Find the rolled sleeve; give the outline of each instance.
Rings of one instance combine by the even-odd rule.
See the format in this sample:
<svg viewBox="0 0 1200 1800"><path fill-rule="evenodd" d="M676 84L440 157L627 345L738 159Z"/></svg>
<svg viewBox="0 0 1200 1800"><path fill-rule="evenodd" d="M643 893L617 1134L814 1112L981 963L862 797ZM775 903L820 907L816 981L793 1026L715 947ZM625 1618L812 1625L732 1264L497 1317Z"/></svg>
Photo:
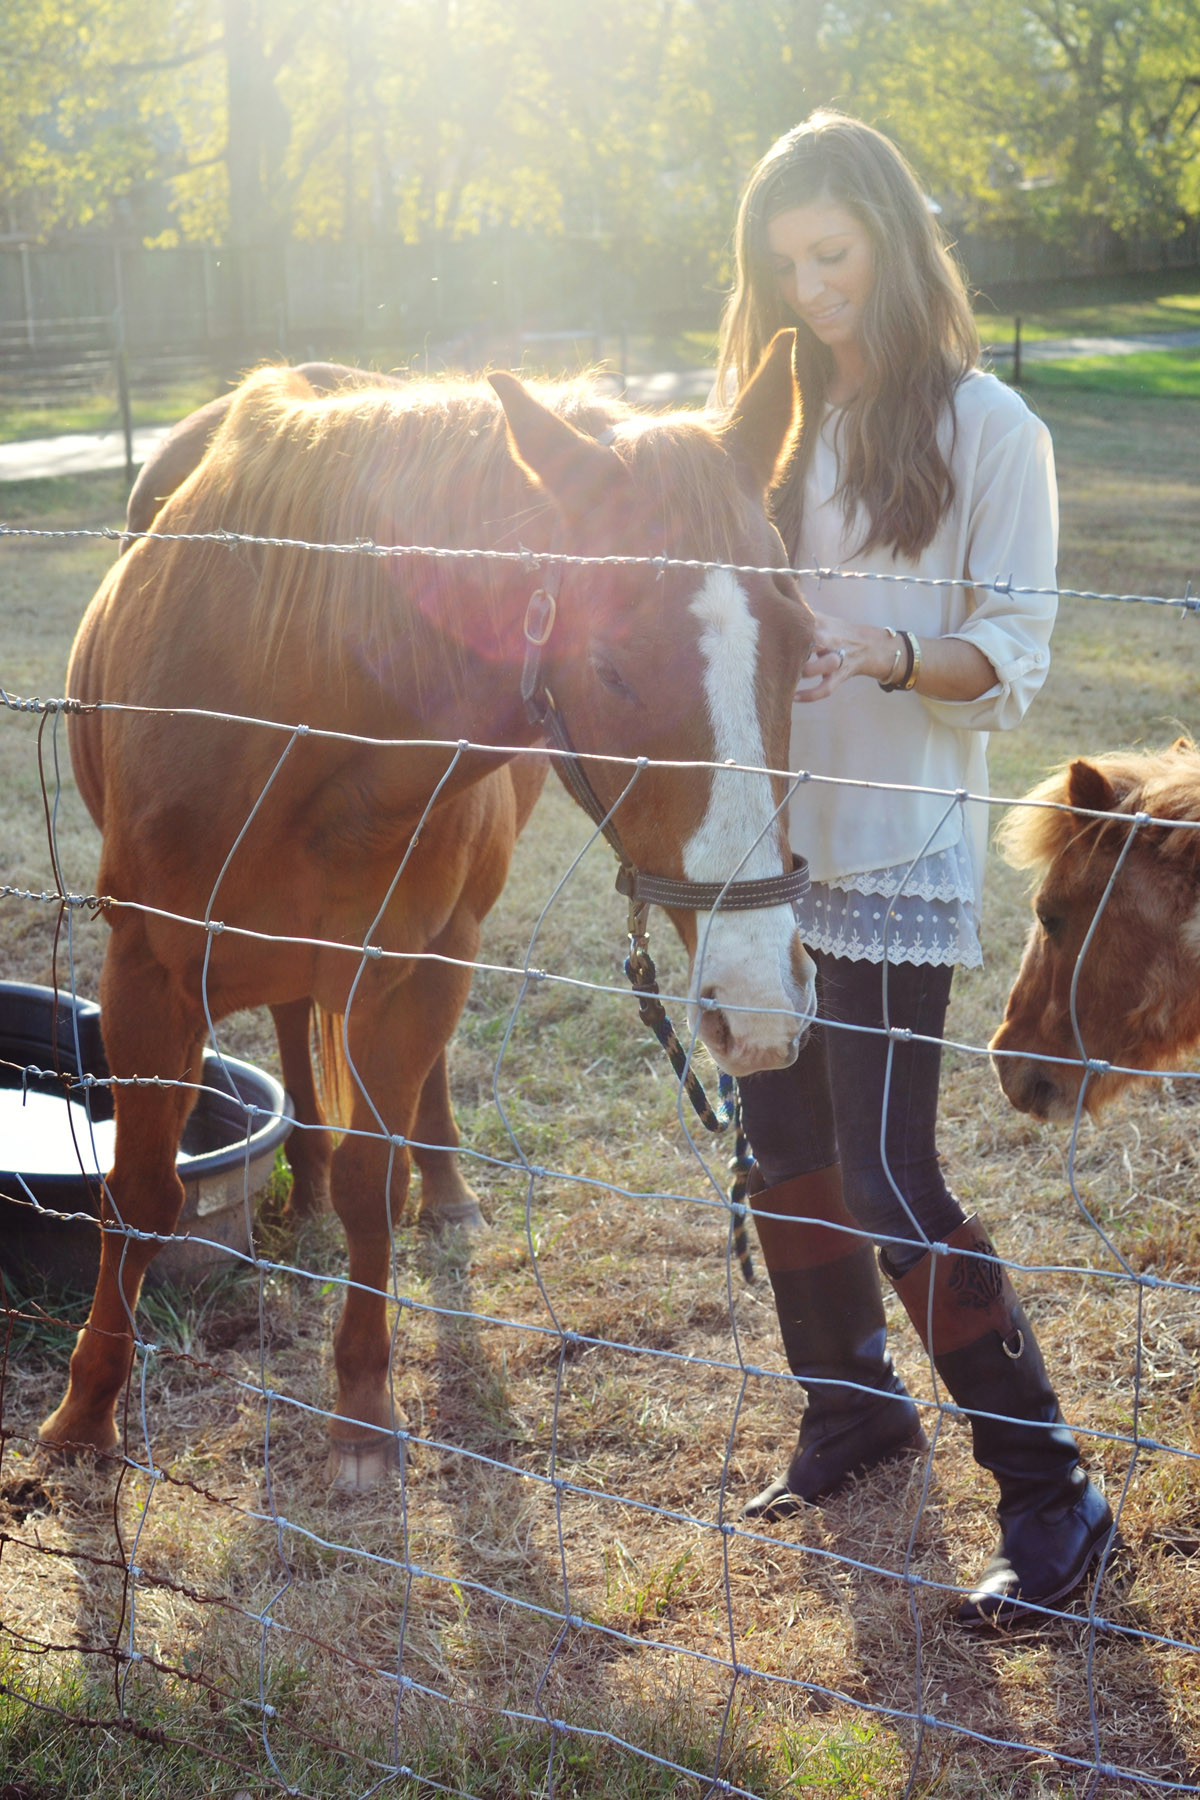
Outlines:
<svg viewBox="0 0 1200 1800"><path fill-rule="evenodd" d="M1058 505L1052 443L1046 427L1024 407L993 444L982 443L969 502L964 573L980 584L966 593L967 612L963 622L945 635L969 641L986 656L995 671L996 683L974 700L954 702L921 697L930 714L953 729L1004 730L1016 727L1045 679L1050 663L1049 643L1057 611L1057 574Z"/></svg>

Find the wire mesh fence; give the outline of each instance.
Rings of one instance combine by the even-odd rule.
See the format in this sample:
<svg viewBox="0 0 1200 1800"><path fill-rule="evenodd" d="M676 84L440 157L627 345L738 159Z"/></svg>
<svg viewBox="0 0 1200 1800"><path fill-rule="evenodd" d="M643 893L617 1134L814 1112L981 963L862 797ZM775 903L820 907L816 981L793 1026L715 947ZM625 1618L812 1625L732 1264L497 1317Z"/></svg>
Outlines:
<svg viewBox="0 0 1200 1800"><path fill-rule="evenodd" d="M491 1219L483 1240L396 1231L383 1305L389 1340L389 1473L365 1493L341 1491L325 1477L332 1319L357 1281L330 1220L280 1222L281 1170L263 1196L250 1145L280 1108L239 1090L228 1021L207 1011L210 1040L241 1119L229 1203L237 1233L188 1227L210 1264L203 1288L151 1287L131 1321L135 1352L115 1451L63 1465L34 1442L88 1304L83 1281L51 1289L27 1268L6 1276L0 1531L8 1776L28 1782L54 1739L171 1759L176 1792L433 1793L1198 1792L1196 1385L1200 1282L1187 1211L1195 1070L1173 1075L1157 1137L1173 1183L1111 1185L1132 1154L1099 1150L1087 1116L1088 1085L1136 1068L1092 1051L1078 1010L1137 844L1161 831L1195 833L1200 819L1132 811L1083 945L1069 996L1080 1088L1060 1140L1000 1110L983 1040L947 1039L950 1104L975 1115L964 1139L977 1155L1002 1258L1053 1347L1065 1413L1121 1532L1088 1586L1058 1606L1032 1607L1017 1629L965 1648L946 1621L995 1530L956 1409L917 1346L898 1354L931 1440L927 1455L862 1478L844 1498L767 1530L740 1518L740 1504L778 1460L796 1413L765 1282L746 1286L737 1267L724 1141L708 1139L638 1021L618 972L624 925L601 834L549 794L522 847L520 902L476 960L455 1072L462 1145L373 1129L393 1159L455 1151ZM162 910L77 883L57 836L69 785L62 735L71 702L12 692L2 684L6 727L25 733L46 829L45 879L0 886L0 898L54 936L58 990L79 998L104 913ZM6 1084L27 1099L68 1067L79 1169L98 1188L107 1165L112 1088L162 1082L88 1071L70 1010L51 1056L3 1057ZM256 929L223 915L216 869L208 907L181 923L195 935L205 1009L210 946ZM33 1177L6 1181L9 1243L48 1211L68 1226L81 1208L41 1203ZM304 722L225 717L218 724L272 735L277 770L305 736ZM383 946L310 944L368 971L431 953ZM661 930L665 1006L682 1019L687 976ZM1190 588L1182 596L1084 595L1190 613ZM412 546L310 546L314 553L404 556ZM1013 802L947 790L941 811ZM481 746L434 740L452 762ZM316 1124L295 1120L291 1148ZM713 765L714 783L747 774Z"/></svg>

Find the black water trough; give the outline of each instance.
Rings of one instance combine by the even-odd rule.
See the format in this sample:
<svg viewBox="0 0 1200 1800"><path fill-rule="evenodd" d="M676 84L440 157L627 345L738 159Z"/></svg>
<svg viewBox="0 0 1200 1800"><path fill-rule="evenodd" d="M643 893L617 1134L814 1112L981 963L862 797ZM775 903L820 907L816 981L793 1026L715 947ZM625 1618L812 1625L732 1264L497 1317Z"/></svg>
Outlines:
<svg viewBox="0 0 1200 1800"><path fill-rule="evenodd" d="M97 1003L60 994L49 988L0 981L0 1263L19 1274L35 1270L55 1282L90 1287L98 1268L100 1175L111 1166L115 1130L110 1087L66 1089L58 1072L75 1077L108 1077ZM277 1149L291 1130L292 1104L277 1080L251 1064L205 1050L201 1091L185 1128L177 1164L186 1195L175 1238L158 1254L147 1279L196 1280L233 1261L221 1248L248 1249L247 1205L270 1179ZM90 1218L62 1218L61 1214L89 1214Z"/></svg>

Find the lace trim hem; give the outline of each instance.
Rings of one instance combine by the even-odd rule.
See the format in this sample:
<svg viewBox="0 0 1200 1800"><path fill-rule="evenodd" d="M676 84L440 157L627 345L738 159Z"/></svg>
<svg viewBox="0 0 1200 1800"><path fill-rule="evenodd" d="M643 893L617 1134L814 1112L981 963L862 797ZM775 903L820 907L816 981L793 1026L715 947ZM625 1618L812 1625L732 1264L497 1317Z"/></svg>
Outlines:
<svg viewBox="0 0 1200 1800"><path fill-rule="evenodd" d="M890 963L971 968L982 968L983 960L981 947L973 932L948 935L940 942L903 942L893 935L888 941L886 958ZM866 939L860 933L841 930L834 932L802 926L802 938L808 948L831 956L880 964L886 959L882 936L876 932Z"/></svg>
<svg viewBox="0 0 1200 1800"><path fill-rule="evenodd" d="M808 946L826 954L861 961L922 964L941 966L982 967L982 960L969 859L953 849L922 859L921 879L914 888L907 867L875 871L877 886L864 886L870 877L861 874L833 883L815 882L796 910L802 939ZM962 891L964 873L970 884L966 893Z"/></svg>
<svg viewBox="0 0 1200 1800"><path fill-rule="evenodd" d="M960 840L957 844L918 859L913 863L863 871L833 878L823 885L840 893L882 896L889 899L901 893L907 898L917 898L927 901L962 902L974 909L975 886L973 870L965 844Z"/></svg>

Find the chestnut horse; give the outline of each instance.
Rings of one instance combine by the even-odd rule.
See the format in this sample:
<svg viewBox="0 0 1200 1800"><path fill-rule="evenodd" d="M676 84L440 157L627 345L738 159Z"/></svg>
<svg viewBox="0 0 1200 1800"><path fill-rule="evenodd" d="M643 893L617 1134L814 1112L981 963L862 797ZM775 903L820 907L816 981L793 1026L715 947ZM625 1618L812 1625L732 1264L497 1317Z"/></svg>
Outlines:
<svg viewBox="0 0 1200 1800"><path fill-rule="evenodd" d="M689 952L689 1015L695 1032L731 1074L789 1064L813 1006L813 969L795 931L782 776L711 770L713 762L785 769L792 692L813 631L762 498L792 440L795 398L789 332L779 336L720 429L696 415L649 419L577 382L533 392L514 377L315 394L294 370L261 370L241 386L205 457L104 580L79 629L70 670L72 756L79 788L103 833L99 887L111 931L100 988L105 1046L116 1086L116 1142L96 1296L73 1353L67 1394L41 1430L50 1444L113 1446L115 1403L132 1365L131 1313L155 1244L124 1232L171 1233L183 1198L175 1156L196 1073L208 1023L251 1004L341 1014L354 1106L331 1166L331 1198L347 1233L350 1278L335 1340L334 1478L355 1488L375 1481L394 1459L387 1297L391 1227L403 1210L417 1096L465 1001L482 918L503 883L517 823L513 782L496 774L520 746L540 745L547 717L566 730L630 866L669 883L664 903ZM509 558L312 551L296 541L507 550ZM661 558L751 566L752 573L668 566ZM721 905L722 883L743 883L748 911ZM214 542L174 542L170 534L217 534ZM276 542L228 544L225 531ZM555 559L539 573L527 552Z"/></svg>
<svg viewBox="0 0 1200 1800"><path fill-rule="evenodd" d="M313 1005L305 999L273 1008L283 1081L293 1102L295 1126L284 1147L293 1178L284 1217L292 1222L323 1211L329 1206L332 1145L312 1069ZM437 1232L448 1226L474 1230L484 1224L478 1198L464 1178L453 1150L460 1142L449 1091L445 1049L436 1056L420 1093L410 1150L420 1175L419 1224ZM138 474L127 503L124 548L150 529L162 505L197 467L233 404L234 393L225 393L184 417L155 447ZM349 388L400 386L399 380L342 365L318 362L300 364L296 371L317 395ZM517 833L523 827L545 780L545 765L539 758L521 757L505 765L493 778L500 784L511 780ZM336 1042L326 1037L323 1060L326 1084L344 1107L347 1099ZM318 1014L318 1030L329 1033L329 1018Z"/></svg>
<svg viewBox="0 0 1200 1800"><path fill-rule="evenodd" d="M1026 798L1050 806L1012 808L998 832L1002 851L1015 866L1036 870L1035 919L1000 1029L990 1045L1002 1088L1015 1108L1048 1120L1073 1120L1085 1071L1083 1056L1121 1067L1090 1072L1084 1096L1085 1109L1094 1113L1134 1079L1125 1069L1169 1069L1200 1042L1200 753L1190 738L1182 737L1165 752L1117 752L1072 762L1035 787ZM1162 823L1133 826L1139 813ZM1095 930L1079 964L1084 940L1095 921ZM1111 893L1104 892L1124 851ZM1063 808L1104 815L1095 819Z"/></svg>

